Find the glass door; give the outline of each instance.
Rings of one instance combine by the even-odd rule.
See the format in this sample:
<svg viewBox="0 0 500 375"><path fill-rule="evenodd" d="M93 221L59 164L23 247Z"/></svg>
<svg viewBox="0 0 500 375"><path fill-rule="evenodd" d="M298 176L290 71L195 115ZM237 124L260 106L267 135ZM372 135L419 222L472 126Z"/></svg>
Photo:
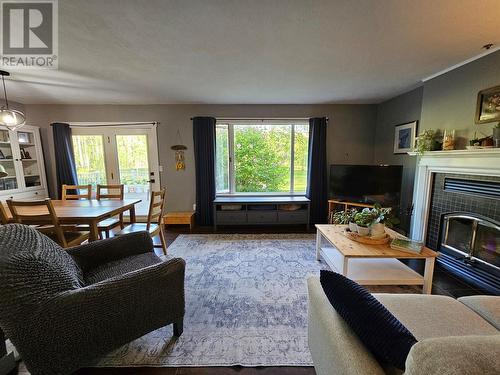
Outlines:
<svg viewBox="0 0 500 375"><path fill-rule="evenodd" d="M13 190L18 189L19 187L17 179L17 173L16 169L15 162L17 158L13 152L13 143L11 143L11 134L15 134L8 131L9 130L0 129L0 191Z"/></svg>
<svg viewBox="0 0 500 375"><path fill-rule="evenodd" d="M35 133L31 131L23 131L17 131L17 140L19 148L22 171L22 175L24 179L24 185L27 189L41 187L41 176L37 151L37 146L35 138Z"/></svg>
<svg viewBox="0 0 500 375"><path fill-rule="evenodd" d="M141 203L136 206L136 214L141 218L147 217L151 190L160 190L158 157L156 131L156 124L152 127L144 128L136 128L113 126L91 127L76 127L72 129L78 180L80 184L90 184L94 186L98 184L124 184L125 199L140 199Z"/></svg>

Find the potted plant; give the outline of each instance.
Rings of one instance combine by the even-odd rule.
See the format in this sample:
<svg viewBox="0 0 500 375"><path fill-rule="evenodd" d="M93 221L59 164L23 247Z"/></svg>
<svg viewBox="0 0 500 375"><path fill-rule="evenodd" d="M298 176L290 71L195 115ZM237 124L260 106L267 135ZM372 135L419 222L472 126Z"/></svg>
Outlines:
<svg viewBox="0 0 500 375"><path fill-rule="evenodd" d="M380 204L375 204L373 209L371 211L374 219L370 227L370 232L372 237L379 237L385 235L385 226L391 228L400 221L392 214L392 208L382 208Z"/></svg>
<svg viewBox="0 0 500 375"><path fill-rule="evenodd" d="M421 155L426 151L432 151L440 149L440 145L438 141L437 142L438 132L432 129L428 129L420 133L416 140L416 152Z"/></svg>
<svg viewBox="0 0 500 375"><path fill-rule="evenodd" d="M374 217L370 209L369 208L365 208L360 212L356 213L355 218L354 218L357 225L358 233L361 236L365 236L369 235L370 231L370 230L369 226L373 223L374 219Z"/></svg>
<svg viewBox="0 0 500 375"><path fill-rule="evenodd" d="M349 225L349 229L354 232L358 231L357 230L356 224L354 222L354 218L357 211L356 209L349 209L351 210L343 211L339 211L332 213L332 214L330 222L332 224L338 224Z"/></svg>

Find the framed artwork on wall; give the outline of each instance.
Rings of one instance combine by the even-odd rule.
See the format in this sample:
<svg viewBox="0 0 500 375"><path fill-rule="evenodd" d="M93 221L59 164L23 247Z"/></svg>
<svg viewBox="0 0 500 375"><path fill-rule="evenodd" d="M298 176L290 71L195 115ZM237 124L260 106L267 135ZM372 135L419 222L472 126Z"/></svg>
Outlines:
<svg viewBox="0 0 500 375"><path fill-rule="evenodd" d="M500 86L498 86L482 90L478 93L475 122L478 124L491 122L500 121Z"/></svg>
<svg viewBox="0 0 500 375"><path fill-rule="evenodd" d="M406 123L395 126L394 145L394 154L404 154L410 152L414 150L416 138L417 128L417 120L412 122Z"/></svg>

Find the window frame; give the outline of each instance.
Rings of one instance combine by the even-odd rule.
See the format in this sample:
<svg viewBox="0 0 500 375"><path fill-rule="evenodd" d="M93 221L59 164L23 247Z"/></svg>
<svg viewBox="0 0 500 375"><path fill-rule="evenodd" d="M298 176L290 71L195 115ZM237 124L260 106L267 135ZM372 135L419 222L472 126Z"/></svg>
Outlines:
<svg viewBox="0 0 500 375"><path fill-rule="evenodd" d="M294 169L295 161L295 129L296 125L305 126L309 127L309 123L307 119L279 119L273 120L254 119L250 120L217 120L216 126L221 125L227 126L228 136L228 173L229 191L219 192L216 191L216 196L305 196L307 191L307 181L306 184L306 191L297 192L294 188L295 182L295 173ZM290 138L290 159L289 170L290 174L289 187L289 192L236 192L236 176L234 158L234 129L235 125L291 125ZM215 168L217 168L217 153L215 153Z"/></svg>

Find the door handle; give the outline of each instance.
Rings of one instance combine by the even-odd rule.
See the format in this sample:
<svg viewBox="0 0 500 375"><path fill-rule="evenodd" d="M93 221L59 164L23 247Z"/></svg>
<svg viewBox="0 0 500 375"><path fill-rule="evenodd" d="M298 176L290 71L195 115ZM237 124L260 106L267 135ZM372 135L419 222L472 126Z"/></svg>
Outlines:
<svg viewBox="0 0 500 375"><path fill-rule="evenodd" d="M152 179L147 182L151 183L155 183L155 179Z"/></svg>

